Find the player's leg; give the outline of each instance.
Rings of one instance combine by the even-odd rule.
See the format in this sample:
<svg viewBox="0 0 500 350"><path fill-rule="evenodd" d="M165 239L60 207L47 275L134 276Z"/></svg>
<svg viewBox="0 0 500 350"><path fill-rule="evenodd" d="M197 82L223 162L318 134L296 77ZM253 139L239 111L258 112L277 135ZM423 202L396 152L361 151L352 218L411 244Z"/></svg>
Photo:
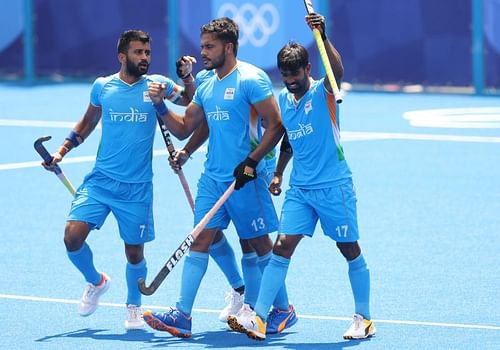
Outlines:
<svg viewBox="0 0 500 350"><path fill-rule="evenodd" d="M185 257L181 279L181 288L179 297L175 307L166 312L161 313L148 311L144 312L144 319L148 325L155 329L168 332L174 336L182 338L191 337L191 326L192 322L191 315L195 298L202 280L207 270L209 257L208 250L217 229L204 229L193 243Z"/></svg>
<svg viewBox="0 0 500 350"><path fill-rule="evenodd" d="M358 243L359 235L357 221L356 196L352 181L348 181L338 186L322 190L317 190L316 197L321 199L317 201L316 209L319 213L323 232L335 241L337 246L346 260L349 266L348 273L355 305L355 313L353 317L353 321L351 325L344 335L344 339L356 339L365 338L375 334L375 327L372 321L369 309L370 289L370 274Z"/></svg>
<svg viewBox="0 0 500 350"><path fill-rule="evenodd" d="M233 248L232 248L222 231L218 230L215 236L214 241L210 247L209 251L210 257L212 257L223 273L231 286L231 290L226 293L226 306L219 315L219 320L224 323L227 322L227 316L235 313L240 309L243 303L243 295L245 291L245 285L238 266Z"/></svg>
<svg viewBox="0 0 500 350"><path fill-rule="evenodd" d="M258 179L250 184L254 186L248 186L247 192L242 193L245 197L239 199L235 197L234 200L239 200L231 209L236 214L232 215L233 221L240 237L248 239L256 252L257 256L264 257L270 253L272 242L269 238L268 233L273 232L277 229L276 217L273 205L264 180L260 185ZM279 290L283 287L285 280L278 282L279 286L270 298L267 308L260 317L260 322L255 321L255 312L249 307L245 310L241 310L237 315L228 318L228 323L233 330L244 332L257 339L264 339L266 334L265 323L270 307L273 303ZM256 284L257 288L261 288L263 281L259 281L254 275L254 280L245 280L247 290L246 294L248 294L252 283ZM237 211L239 202L247 203L247 208L244 217L239 216ZM258 326L251 330L247 329L247 325L246 320L251 320ZM256 198L258 205L252 205L252 198ZM259 267L256 276L262 275L262 271ZM255 305L259 304L260 292L259 295ZM264 267L265 262L260 265ZM238 320L242 320L241 324ZM247 186L242 189L245 190ZM260 187L263 186L265 190Z"/></svg>
<svg viewBox="0 0 500 350"><path fill-rule="evenodd" d="M126 329L140 329L144 327L142 304L142 295L140 292L137 281L141 278L146 279L147 273L147 263L144 257L144 244L155 239L152 202L153 196L153 186L151 182L141 183L123 183L117 182L116 193L121 194L107 200L109 204L118 224L120 236L124 243L126 260L125 272L127 287L127 297L126 301L127 311L125 326Z"/></svg>
<svg viewBox="0 0 500 350"><path fill-rule="evenodd" d="M146 278L147 274L147 264L143 254L144 246L143 244L135 245L131 245L125 244L125 251L127 259L126 269L127 297L126 305L127 307L127 314L125 324L125 329L142 329L144 325L141 294L138 287L137 281L141 278Z"/></svg>
<svg viewBox="0 0 500 350"><path fill-rule="evenodd" d="M209 228L203 230L195 240L191 246L189 252L185 257L181 279L181 291L175 308L171 308L168 312L162 313L147 311L144 314L144 319L152 328L163 331L166 331L177 337L191 337L191 314L195 298L202 279L207 269L209 256L208 251L218 230L227 228L229 221L229 216L222 206L212 218L207 225ZM201 221L206 214L223 194L230 184L218 184L214 181L203 174L199 181L195 209L195 224Z"/></svg>
<svg viewBox="0 0 500 350"><path fill-rule="evenodd" d="M108 290L110 283L110 278L105 274L97 270L94 264L92 251L88 244L85 242L91 229L100 227L109 213L109 208L104 204L94 197L89 195L89 193L95 194L94 188L99 187L99 181L96 181L96 176L90 174L86 178L84 182L78 190L73 201L66 225L64 236L64 242L69 259L77 269L81 272L88 284L85 289L78 306L78 311L80 315L87 316L93 313L97 308L100 296Z"/></svg>

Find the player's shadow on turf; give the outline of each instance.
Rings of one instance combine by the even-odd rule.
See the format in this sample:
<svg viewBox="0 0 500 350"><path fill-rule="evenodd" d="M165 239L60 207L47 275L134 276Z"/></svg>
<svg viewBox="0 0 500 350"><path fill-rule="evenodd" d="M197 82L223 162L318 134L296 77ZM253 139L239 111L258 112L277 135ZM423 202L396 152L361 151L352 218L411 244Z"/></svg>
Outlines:
<svg viewBox="0 0 500 350"><path fill-rule="evenodd" d="M244 334L233 332L226 330L220 330L218 331L211 331L194 333L191 339L181 339L173 337L167 333L161 333L165 337L159 336L151 340L155 347L165 347L189 343L201 345L208 349L221 349L239 347L247 347L251 350L257 346L279 346L285 349L316 349L320 350L333 349L348 349L358 345L362 342L370 340L357 340L321 343L301 343L287 342L287 334L293 334L297 332L286 332L274 335L268 335L265 341L257 341L249 338Z"/></svg>
<svg viewBox="0 0 500 350"><path fill-rule="evenodd" d="M73 331L46 336L35 340L37 342L48 342L53 339L60 338L85 338L99 340L121 341L140 342L148 343L149 342L153 342L156 337L156 333L143 330L139 330L127 331L121 334L105 333L111 331L108 329L94 329L86 328Z"/></svg>

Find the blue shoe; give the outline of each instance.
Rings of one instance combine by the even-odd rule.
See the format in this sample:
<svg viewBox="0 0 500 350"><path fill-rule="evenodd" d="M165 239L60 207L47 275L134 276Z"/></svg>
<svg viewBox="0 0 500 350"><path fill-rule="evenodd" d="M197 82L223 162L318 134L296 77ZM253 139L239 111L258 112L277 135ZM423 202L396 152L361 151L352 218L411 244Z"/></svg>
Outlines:
<svg viewBox="0 0 500 350"><path fill-rule="evenodd" d="M298 319L294 307L290 304L288 310L280 310L274 307L269 314L267 320L267 325L266 334L273 334L280 333L284 330L292 326L297 323Z"/></svg>
<svg viewBox="0 0 500 350"><path fill-rule="evenodd" d="M170 310L166 312L162 313L149 311L145 311L143 315L144 321L152 328L161 331L166 331L176 337L183 338L188 338L192 336L191 330L192 318L187 316L179 310L175 308L170 308Z"/></svg>

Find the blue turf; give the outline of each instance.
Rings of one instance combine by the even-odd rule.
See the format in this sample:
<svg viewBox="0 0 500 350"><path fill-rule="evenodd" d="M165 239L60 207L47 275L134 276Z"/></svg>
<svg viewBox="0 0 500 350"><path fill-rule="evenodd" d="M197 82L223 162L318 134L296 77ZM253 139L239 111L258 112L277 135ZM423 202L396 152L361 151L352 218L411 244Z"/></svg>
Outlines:
<svg viewBox="0 0 500 350"><path fill-rule="evenodd" d="M344 138L344 151L353 171L358 197L358 210L362 249L371 272L372 289L371 314L377 322L377 336L367 341L344 341L341 336L348 326L353 307L346 264L333 243L318 230L312 239L303 239L292 260L287 278L290 298L301 321L282 334L269 336L264 345L270 349L500 349L500 310L498 300L500 281L499 235L500 219L500 160L499 143L481 143L417 140L372 140L354 141ZM0 170L1 241L0 246L0 313L5 316L0 332L0 349L52 349L223 348L251 348L257 344L243 335L227 332L216 316L224 304L224 291L229 287L218 267L211 261L194 306L192 340L183 340L149 330L127 333L124 329L126 288L124 255L114 219L110 217L102 229L92 233L88 241L92 248L97 266L111 276L114 284L102 299L104 303L91 317L83 318L77 315L75 302L81 295L86 284L66 258L62 237L71 196L54 175L36 166L11 170ZM409 110L474 106L500 106L499 99L488 97L350 93L342 106L342 131L351 131L488 136L500 136L499 129L455 129L413 128L401 114ZM177 177L168 167L166 155L154 158L156 241L145 247L150 276L156 273L192 228L192 214ZM1 119L76 121L84 112L88 102L89 84L41 86L32 88L0 86ZM69 131L65 128L0 126L0 165L40 160L31 146L36 137L48 134L55 138L46 145L54 150ZM160 307L175 304L180 286L180 264L153 296L143 298L145 304ZM60 165L76 187L91 168L92 162L69 164ZM194 193L204 157L198 152L183 169ZM100 134L98 129L83 145L70 154L68 158L95 155ZM231 226L226 235L240 258L235 231ZM157 134L155 149L164 150L163 140ZM280 209L283 198L279 196L275 203Z"/></svg>

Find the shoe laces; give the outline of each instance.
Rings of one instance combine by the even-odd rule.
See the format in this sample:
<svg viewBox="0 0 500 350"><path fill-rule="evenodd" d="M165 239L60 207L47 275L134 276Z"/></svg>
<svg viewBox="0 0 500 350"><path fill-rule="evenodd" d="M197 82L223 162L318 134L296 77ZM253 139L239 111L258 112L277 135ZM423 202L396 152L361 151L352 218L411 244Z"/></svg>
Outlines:
<svg viewBox="0 0 500 350"><path fill-rule="evenodd" d="M229 290L231 291L226 292L225 298L225 302L230 304L228 305L231 307L232 307L237 304L241 296L239 293L233 290Z"/></svg>
<svg viewBox="0 0 500 350"><path fill-rule="evenodd" d="M131 319L142 319L143 315L142 309L140 306L132 305L128 305L127 307L128 317L129 321Z"/></svg>
<svg viewBox="0 0 500 350"><path fill-rule="evenodd" d="M84 292L83 298L84 300L88 300L92 298L96 294L97 290L97 286L94 285L89 283L85 289Z"/></svg>
<svg viewBox="0 0 500 350"><path fill-rule="evenodd" d="M356 330L361 328L363 323L364 318L361 316L357 314L354 314L353 317L353 321L354 329L356 329Z"/></svg>
<svg viewBox="0 0 500 350"><path fill-rule="evenodd" d="M269 315L268 316L267 322L271 325L273 321L275 317L276 318L280 311L275 306L271 311Z"/></svg>

